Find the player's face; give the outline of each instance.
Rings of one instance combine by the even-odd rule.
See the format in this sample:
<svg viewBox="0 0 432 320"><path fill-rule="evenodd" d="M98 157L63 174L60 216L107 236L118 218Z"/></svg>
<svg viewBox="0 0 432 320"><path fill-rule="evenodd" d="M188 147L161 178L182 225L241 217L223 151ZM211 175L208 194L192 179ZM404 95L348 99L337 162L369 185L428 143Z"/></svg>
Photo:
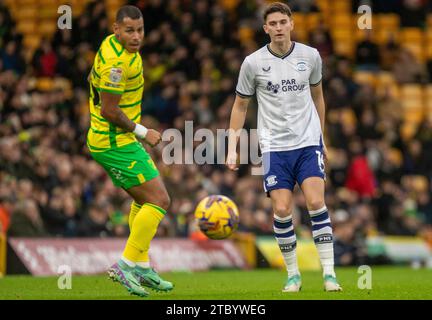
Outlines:
<svg viewBox="0 0 432 320"><path fill-rule="evenodd" d="M141 47L143 43L144 35L144 23L142 18L138 19L132 19L126 16L121 23L114 23L114 32L116 36L119 41L126 49L128 51L132 53L138 52Z"/></svg>
<svg viewBox="0 0 432 320"><path fill-rule="evenodd" d="M270 36L271 42L278 43L288 42L290 39L290 32L293 30L294 24L291 18L287 15L280 12L275 12L268 15L265 23L263 27L265 32Z"/></svg>

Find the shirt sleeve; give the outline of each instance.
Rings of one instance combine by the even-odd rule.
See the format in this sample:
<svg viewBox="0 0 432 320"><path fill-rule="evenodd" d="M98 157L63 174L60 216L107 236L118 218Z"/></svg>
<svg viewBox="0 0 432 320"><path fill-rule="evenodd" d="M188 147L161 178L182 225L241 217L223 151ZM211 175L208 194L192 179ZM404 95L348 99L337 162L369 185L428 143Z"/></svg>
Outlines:
<svg viewBox="0 0 432 320"><path fill-rule="evenodd" d="M250 97L254 95L255 93L255 77L252 66L248 57L246 57L246 58L243 62L241 67L236 88L236 93L241 97Z"/></svg>
<svg viewBox="0 0 432 320"><path fill-rule="evenodd" d="M316 49L315 51L315 55L313 61L313 68L309 78L309 82L311 86L318 86L322 79L322 60L318 51Z"/></svg>
<svg viewBox="0 0 432 320"><path fill-rule="evenodd" d="M99 87L101 91L107 92L115 94L122 94L124 93L127 77L127 70L125 65L117 60L118 61L112 60L114 61L108 61L103 67L100 74L101 78Z"/></svg>

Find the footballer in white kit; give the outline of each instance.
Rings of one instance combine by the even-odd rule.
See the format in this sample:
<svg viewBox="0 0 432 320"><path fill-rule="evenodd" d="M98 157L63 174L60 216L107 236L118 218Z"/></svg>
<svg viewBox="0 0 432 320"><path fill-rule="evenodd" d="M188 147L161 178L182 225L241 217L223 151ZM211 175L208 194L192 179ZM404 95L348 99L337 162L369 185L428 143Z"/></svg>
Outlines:
<svg viewBox="0 0 432 320"><path fill-rule="evenodd" d="M288 276L283 292L298 292L301 288L301 276L297 265L296 246L296 238L292 221L292 192L296 183L300 186L305 196L307 207L312 221L312 233L320 258L323 270L324 286L325 291L342 291L336 279L334 268L333 237L331 222L324 199L325 174L324 161L327 152L323 140L325 109L321 83L322 77L322 62L318 51L312 47L290 40L290 32L294 26L290 8L285 4L277 2L268 5L264 13L264 31L270 36L271 42L245 58L240 70L236 91L236 96L231 116L227 166L233 170L237 170L237 138L234 133L243 127L250 98L256 94L258 105L258 134L260 147L263 155L264 173L264 189L271 199L274 213L274 228L275 236L287 267Z"/></svg>

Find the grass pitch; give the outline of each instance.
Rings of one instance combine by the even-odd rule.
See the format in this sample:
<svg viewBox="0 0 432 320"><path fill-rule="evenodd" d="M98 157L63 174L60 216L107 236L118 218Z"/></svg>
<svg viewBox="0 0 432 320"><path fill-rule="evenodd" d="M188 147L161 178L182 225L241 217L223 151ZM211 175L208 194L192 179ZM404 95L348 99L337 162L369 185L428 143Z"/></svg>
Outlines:
<svg viewBox="0 0 432 320"><path fill-rule="evenodd" d="M282 293L281 289L286 277L286 272L281 270L267 269L262 269L247 271L233 270L186 273L166 273L161 275L175 284L174 290L169 293L158 293L150 290L151 295L145 299L129 295L122 286L107 279L106 275L94 276L72 276L72 290L60 290L57 285L58 277L7 276L0 279L0 300L9 299L106 299L110 300L125 299L164 300L244 300L282 300L313 299L326 300L341 299L346 300L417 299L432 299L432 270L421 269L417 270L401 267L372 267L372 289L360 290L357 286L358 280L361 275L357 273L357 268L340 268L336 270L339 281L343 288L344 292L332 293L324 292L322 280L320 272L302 272L303 287L301 293Z"/></svg>

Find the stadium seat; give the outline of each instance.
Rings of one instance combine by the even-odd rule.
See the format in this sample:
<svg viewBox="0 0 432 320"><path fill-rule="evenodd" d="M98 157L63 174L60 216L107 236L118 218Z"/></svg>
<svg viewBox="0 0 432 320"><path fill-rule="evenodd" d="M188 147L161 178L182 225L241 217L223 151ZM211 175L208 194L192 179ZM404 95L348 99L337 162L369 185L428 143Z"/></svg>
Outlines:
<svg viewBox="0 0 432 320"><path fill-rule="evenodd" d="M414 190L416 193L425 192L428 190L428 186L429 186L428 180L425 176L419 175L416 175L412 176L412 186Z"/></svg>
<svg viewBox="0 0 432 320"><path fill-rule="evenodd" d="M401 104L403 108L403 118L408 122L412 122L417 124L423 119L424 115L424 101L423 88L419 85L413 84L408 85L401 86Z"/></svg>
<svg viewBox="0 0 432 320"><path fill-rule="evenodd" d="M294 22L294 27L295 29L299 27L307 27L306 16L306 15L299 13L293 13L292 16L292 18Z"/></svg>
<svg viewBox="0 0 432 320"><path fill-rule="evenodd" d="M373 39L380 45L384 45L385 44L392 38L394 39L396 43L400 43L400 34L398 30L386 29L380 29L376 32L373 32L372 35L373 35Z"/></svg>
<svg viewBox="0 0 432 320"><path fill-rule="evenodd" d="M344 29L352 29L353 27L353 17L349 14L341 14L339 15L335 15L330 21L330 25L333 30L333 28Z"/></svg>
<svg viewBox="0 0 432 320"><path fill-rule="evenodd" d="M17 21L32 20L36 19L38 16L38 11L36 7L34 6L28 6L21 9L16 12L15 17Z"/></svg>
<svg viewBox="0 0 432 320"><path fill-rule="evenodd" d="M383 84L377 85L376 90L377 96L381 97L387 94L391 96L392 98L397 99L399 100L401 95L400 89L398 85L395 83L392 84L390 83L386 84Z"/></svg>
<svg viewBox="0 0 432 320"><path fill-rule="evenodd" d="M351 1L331 1L330 6L332 12L336 15L338 15L342 13L350 13L352 8L352 6Z"/></svg>
<svg viewBox="0 0 432 320"><path fill-rule="evenodd" d="M427 27L430 29L432 26L432 15L430 12L427 16L427 21L426 19L427 23Z"/></svg>
<svg viewBox="0 0 432 320"><path fill-rule="evenodd" d="M324 17L322 14L318 13L311 13L306 15L306 25L308 29L308 30L312 30L316 28L320 23L320 21L324 19Z"/></svg>
<svg viewBox="0 0 432 320"><path fill-rule="evenodd" d="M423 89L421 85L417 84L406 84L401 87L402 98L417 99L422 99L423 95Z"/></svg>
<svg viewBox="0 0 432 320"><path fill-rule="evenodd" d="M410 122L406 121L402 124L401 128L400 133L402 140L406 141L411 139L413 137L417 130L418 126L418 124L414 122Z"/></svg>
<svg viewBox="0 0 432 320"><path fill-rule="evenodd" d="M376 75L377 79L377 85L379 86L396 84L396 81L394 77L393 73L385 71L381 71Z"/></svg>
<svg viewBox="0 0 432 320"><path fill-rule="evenodd" d="M334 44L335 52L340 55L345 56L352 59L353 57L354 59L354 54L355 48L353 43L347 42L343 42L339 41Z"/></svg>
<svg viewBox="0 0 432 320"><path fill-rule="evenodd" d="M42 78L38 78L36 83L36 87L38 90L45 91L51 91L54 87L54 80L50 78L44 77Z"/></svg>
<svg viewBox="0 0 432 320"><path fill-rule="evenodd" d="M331 31L331 35L334 41L335 45L341 44L345 45L349 45L350 47L354 47L355 45L355 38L354 40L352 29L348 28L343 28L339 29L332 29Z"/></svg>
<svg viewBox="0 0 432 320"><path fill-rule="evenodd" d="M387 90L388 91L389 91L391 96L397 98L399 98L400 94L400 90L398 84L397 84L395 79L393 73L392 73L388 71L382 71L376 74L376 88L378 96L383 96Z"/></svg>
<svg viewBox="0 0 432 320"><path fill-rule="evenodd" d="M23 43L25 47L33 52L39 46L40 42L40 36L35 34L29 34L31 35L26 35L23 40Z"/></svg>
<svg viewBox="0 0 432 320"><path fill-rule="evenodd" d="M343 123L346 123L353 126L356 125L357 121L357 119L353 110L348 108L344 108L341 112L341 118Z"/></svg>
<svg viewBox="0 0 432 320"><path fill-rule="evenodd" d="M400 32L401 34L401 39L403 42L416 43L420 43L424 40L424 36L422 30L419 28L402 28Z"/></svg>
<svg viewBox="0 0 432 320"><path fill-rule="evenodd" d="M396 14L380 14L378 15L374 15L373 18L373 25L377 20L377 25L378 29L383 30L398 30L400 26L400 19L398 15Z"/></svg>
<svg viewBox="0 0 432 320"><path fill-rule="evenodd" d="M254 35L254 31L249 26L245 25L244 25L240 27L238 32L239 36L239 39L241 43L246 43L252 40Z"/></svg>
<svg viewBox="0 0 432 320"><path fill-rule="evenodd" d="M321 11L324 11L329 10L330 6L330 0L316 0L315 2Z"/></svg>
<svg viewBox="0 0 432 320"><path fill-rule="evenodd" d="M377 77L375 73L367 71L356 71L353 76L355 82L359 84L364 84L371 85L374 87L376 86L377 82Z"/></svg>
<svg viewBox="0 0 432 320"><path fill-rule="evenodd" d="M357 43L364 40L369 30L360 29L355 26L354 25L353 33L353 37L356 43ZM377 32L371 32L372 39L373 41L377 41Z"/></svg>
<svg viewBox="0 0 432 320"><path fill-rule="evenodd" d="M106 10L109 11L114 11L116 12L121 5L121 3L113 2L108 2L110 3L106 3Z"/></svg>
<svg viewBox="0 0 432 320"><path fill-rule="evenodd" d="M425 60L426 54L425 49L422 43L417 43L419 44L405 42L401 44L403 45L401 46L409 50L414 56L418 62L425 62Z"/></svg>
<svg viewBox="0 0 432 320"><path fill-rule="evenodd" d="M230 12L233 12L237 6L237 5L239 2L239 0L220 0L218 1L222 6L223 8Z"/></svg>
<svg viewBox="0 0 432 320"><path fill-rule="evenodd" d="M19 8L24 8L28 6L32 6L37 4L37 0L16 0L16 3L21 7Z"/></svg>
<svg viewBox="0 0 432 320"><path fill-rule="evenodd" d="M432 26L430 26L424 30L423 35L426 42L431 43L432 43Z"/></svg>
<svg viewBox="0 0 432 320"><path fill-rule="evenodd" d="M426 117L430 119L432 118L432 100L430 97L425 99L425 117Z"/></svg>
<svg viewBox="0 0 432 320"><path fill-rule="evenodd" d="M399 166L402 164L403 158L402 152L399 149L395 148L391 148L389 149L389 153L388 155L390 159L395 165Z"/></svg>
<svg viewBox="0 0 432 320"><path fill-rule="evenodd" d="M406 175L402 177L402 185L406 186L407 187L415 193L417 194L423 192L427 192L429 185L428 178L422 175Z"/></svg>
<svg viewBox="0 0 432 320"><path fill-rule="evenodd" d="M417 107L414 106L406 109L403 102L402 104L404 108L403 115L403 120L405 121L414 123L419 124L424 118L425 113L424 112L423 106Z"/></svg>
<svg viewBox="0 0 432 320"><path fill-rule="evenodd" d="M53 0L55 1L45 0L38 0L39 2L40 8L45 8L50 7L55 8L59 7L57 5L57 1Z"/></svg>
<svg viewBox="0 0 432 320"><path fill-rule="evenodd" d="M425 86L424 90L425 98L432 101L432 84L428 84L430 85Z"/></svg>
<svg viewBox="0 0 432 320"><path fill-rule="evenodd" d="M122 0L105 0L106 7L107 6L114 6L114 5L119 7L125 2Z"/></svg>
<svg viewBox="0 0 432 320"><path fill-rule="evenodd" d="M307 28L301 28L295 27L292 33L292 37L295 41L302 42L308 42L308 33L306 29Z"/></svg>
<svg viewBox="0 0 432 320"><path fill-rule="evenodd" d="M334 46L336 53L352 58L354 57L355 45L356 47L355 38L353 35L353 30L348 26L341 28L336 28L332 27L331 31L330 31L334 41Z"/></svg>
<svg viewBox="0 0 432 320"><path fill-rule="evenodd" d="M425 58L428 60L432 60L432 42L428 42L430 43L427 43L425 51Z"/></svg>
<svg viewBox="0 0 432 320"><path fill-rule="evenodd" d="M17 23L17 30L23 34L25 35L34 33L34 32L36 29L36 25L35 21L31 20L25 20Z"/></svg>
<svg viewBox="0 0 432 320"><path fill-rule="evenodd" d="M58 11L58 9L57 7L47 6L48 7L44 7L40 8L39 14L39 18L42 19L56 19L59 15L57 11Z"/></svg>
<svg viewBox="0 0 432 320"><path fill-rule="evenodd" d="M41 22L38 28L39 34L43 36L49 37L49 38L54 35L54 34L57 29L57 25L54 21L48 20L44 20L46 21Z"/></svg>

